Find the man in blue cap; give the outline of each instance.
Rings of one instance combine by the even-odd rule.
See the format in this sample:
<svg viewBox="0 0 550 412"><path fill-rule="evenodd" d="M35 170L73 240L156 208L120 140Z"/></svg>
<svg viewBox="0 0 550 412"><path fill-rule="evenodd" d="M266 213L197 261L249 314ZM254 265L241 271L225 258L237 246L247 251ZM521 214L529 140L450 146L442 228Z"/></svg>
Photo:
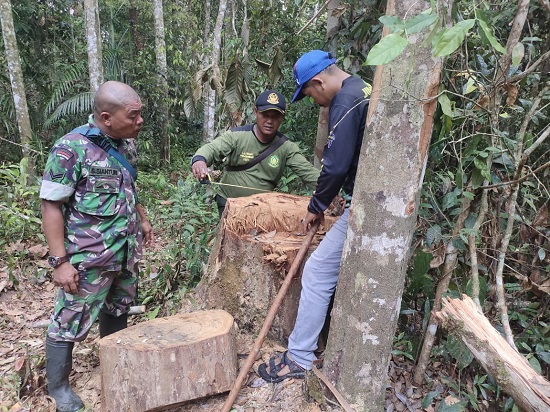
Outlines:
<svg viewBox="0 0 550 412"><path fill-rule="evenodd" d="M342 196L346 201L345 211L332 227L305 264L302 276L302 288L297 317L293 331L289 337L288 350L271 358L269 362L260 365L258 372L263 379L269 382L279 382L287 378L304 378L304 371L309 370L316 357L317 341L324 324L330 301L336 287L348 222L350 204L364 132L369 99L372 87L361 79L342 70L336 66L336 60L330 53L319 50L313 50L301 56L294 66L293 71L295 82L297 87L292 102L298 101L307 95L318 105L329 108L329 135L323 151L323 164L316 188L307 208L307 213L303 221L304 231L315 222L324 220L324 212L342 189Z"/></svg>

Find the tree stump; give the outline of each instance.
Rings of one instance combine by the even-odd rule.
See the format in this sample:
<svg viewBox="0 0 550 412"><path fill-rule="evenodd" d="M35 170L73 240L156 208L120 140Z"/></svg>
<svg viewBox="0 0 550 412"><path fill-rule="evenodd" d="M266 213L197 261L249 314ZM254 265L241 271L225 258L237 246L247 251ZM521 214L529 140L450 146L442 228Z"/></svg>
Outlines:
<svg viewBox="0 0 550 412"><path fill-rule="evenodd" d="M237 374L237 357L233 317L223 310L211 310L194 312L156 319L138 324L101 339L99 351L101 374L101 407L103 412L137 412L161 410L168 406L176 406L187 401L223 392L230 390Z"/></svg>
<svg viewBox="0 0 550 412"><path fill-rule="evenodd" d="M203 277L195 289L195 298L202 307L223 309L233 315L239 328L246 332L257 333L260 329L267 313L304 239L301 220L306 214L309 197L298 196L279 193L267 193L228 200L218 229L217 236ZM292 331L297 311L301 288L301 268L289 289L270 330L269 337L284 343ZM308 255L317 247L325 232L320 230L312 242ZM324 230L328 230L336 220L334 216L326 215Z"/></svg>

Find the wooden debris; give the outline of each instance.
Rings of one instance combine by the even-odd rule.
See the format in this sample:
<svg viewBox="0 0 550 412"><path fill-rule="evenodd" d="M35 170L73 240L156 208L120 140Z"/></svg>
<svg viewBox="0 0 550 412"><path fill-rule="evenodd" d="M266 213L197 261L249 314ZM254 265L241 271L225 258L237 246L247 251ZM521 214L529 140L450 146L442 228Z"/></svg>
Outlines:
<svg viewBox="0 0 550 412"><path fill-rule="evenodd" d="M227 312L220 310L210 310L177 315L143 322L108 336L100 340L99 352L101 372L101 406L103 412L139 412L160 410L168 406L173 407L187 401L223 392L230 390L237 373L237 358L233 318Z"/></svg>
<svg viewBox="0 0 550 412"><path fill-rule="evenodd" d="M550 383L533 369L525 358L509 345L484 315L478 312L472 299L463 294L463 300L444 298L442 310L432 314L442 323L443 327L462 340L485 370L493 377L499 386L513 398L517 406L526 412L534 411L539 412L546 412L550 410Z"/></svg>

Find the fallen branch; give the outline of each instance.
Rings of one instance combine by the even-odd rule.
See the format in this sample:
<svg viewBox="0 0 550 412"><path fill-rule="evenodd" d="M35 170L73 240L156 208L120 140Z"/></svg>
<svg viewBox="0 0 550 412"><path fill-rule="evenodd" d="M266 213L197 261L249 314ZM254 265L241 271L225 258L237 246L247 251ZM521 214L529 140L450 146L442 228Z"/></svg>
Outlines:
<svg viewBox="0 0 550 412"><path fill-rule="evenodd" d="M431 314L441 322L443 327L460 339L465 344L485 370L493 377L498 385L513 398L517 406L525 412L541 412L550 410L550 383L533 369L526 359L512 348L483 314L478 311L472 299L463 294L463 300L444 298L442 310Z"/></svg>
<svg viewBox="0 0 550 412"><path fill-rule="evenodd" d="M327 387L331 391L338 401L345 412L354 412L351 406L347 401L330 381L327 376L314 365L312 365L312 369L315 374Z"/></svg>

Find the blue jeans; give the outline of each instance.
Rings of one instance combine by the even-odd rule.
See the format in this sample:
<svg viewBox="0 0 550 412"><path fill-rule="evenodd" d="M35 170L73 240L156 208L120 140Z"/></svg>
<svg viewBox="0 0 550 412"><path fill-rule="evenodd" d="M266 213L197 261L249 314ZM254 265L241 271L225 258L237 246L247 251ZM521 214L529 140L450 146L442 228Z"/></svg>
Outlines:
<svg viewBox="0 0 550 412"><path fill-rule="evenodd" d="M291 358L302 367L307 370L311 369L312 362L316 359L314 352L317 348L317 341L324 324L331 298L335 290L337 284L344 244L347 232L349 209L345 209L344 213L335 223L328 232L317 248L311 255L305 264L302 276L302 288L296 321L292 332L289 338L288 348Z"/></svg>

